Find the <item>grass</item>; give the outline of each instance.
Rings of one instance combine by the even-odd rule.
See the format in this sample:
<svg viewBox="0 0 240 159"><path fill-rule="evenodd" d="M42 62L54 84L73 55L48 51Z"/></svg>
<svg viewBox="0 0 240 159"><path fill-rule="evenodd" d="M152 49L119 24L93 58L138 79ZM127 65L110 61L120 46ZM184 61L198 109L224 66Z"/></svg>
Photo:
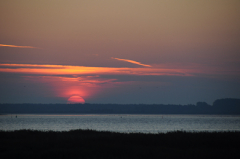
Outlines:
<svg viewBox="0 0 240 159"><path fill-rule="evenodd" d="M107 132L103 132L91 130L74 130L61 132L47 131L23 130L18 130L16 131L0 131L0 154L1 158L16 158L20 159L33 158L81 158L91 159L96 158L114 158L118 159L123 158L135 158L139 159L144 158L176 158L180 159L195 158L240 158L240 132L190 132L178 131L166 133L153 134L133 133L128 134L124 133Z"/></svg>

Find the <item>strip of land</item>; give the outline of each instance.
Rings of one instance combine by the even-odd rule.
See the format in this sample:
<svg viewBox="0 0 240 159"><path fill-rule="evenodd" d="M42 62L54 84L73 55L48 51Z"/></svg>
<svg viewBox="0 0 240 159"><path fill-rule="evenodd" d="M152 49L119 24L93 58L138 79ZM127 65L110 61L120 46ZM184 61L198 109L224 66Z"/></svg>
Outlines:
<svg viewBox="0 0 240 159"><path fill-rule="evenodd" d="M209 105L205 102L197 102L196 105L191 104L187 105L177 105L169 104L165 105L161 104L87 104L89 103L83 104L33 104L29 103L25 104L26 103L20 104L0 104L0 114L209 114L214 115L212 114L225 115L240 115L240 99L235 99L227 98L225 99L219 99L214 102L213 105Z"/></svg>

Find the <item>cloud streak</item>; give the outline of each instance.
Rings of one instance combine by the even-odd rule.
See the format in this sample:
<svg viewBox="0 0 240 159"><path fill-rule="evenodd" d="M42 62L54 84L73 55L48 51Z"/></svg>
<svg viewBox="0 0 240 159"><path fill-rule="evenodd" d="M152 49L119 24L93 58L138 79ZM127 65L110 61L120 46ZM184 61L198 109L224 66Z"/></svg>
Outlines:
<svg viewBox="0 0 240 159"><path fill-rule="evenodd" d="M204 75L210 76L221 75L239 75L239 71L230 71L216 68L197 66L192 65L187 67L186 66L170 65L158 65L160 66L155 65L151 67L139 67L135 68L125 67L97 67L81 66L65 65L61 65L27 64L8 64L10 63L2 64L0 62L0 73L15 73L19 74L40 75L77 75L88 75L92 76L107 75L121 75L144 76L200 76Z"/></svg>
<svg viewBox="0 0 240 159"><path fill-rule="evenodd" d="M51 75L157 75L178 76L192 76L192 73L194 73L194 70L184 69L179 69L157 68L128 68L106 67L91 67L81 66L59 65L47 65L27 64L0 64L0 72L16 73L27 74Z"/></svg>
<svg viewBox="0 0 240 159"><path fill-rule="evenodd" d="M123 61L131 63L142 66L149 67L153 67L151 65L143 64L139 62L133 60L125 59L116 58L112 57L112 59L119 60L119 61Z"/></svg>
<svg viewBox="0 0 240 159"><path fill-rule="evenodd" d="M37 47L29 46L24 46L10 45L4 44L0 44L0 47L5 47L18 48L32 48L39 49Z"/></svg>

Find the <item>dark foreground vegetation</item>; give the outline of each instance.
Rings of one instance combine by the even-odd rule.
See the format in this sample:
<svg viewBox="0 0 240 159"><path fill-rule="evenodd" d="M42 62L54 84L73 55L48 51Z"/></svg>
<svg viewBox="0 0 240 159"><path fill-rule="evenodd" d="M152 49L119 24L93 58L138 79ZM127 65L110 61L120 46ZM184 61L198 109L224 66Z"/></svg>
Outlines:
<svg viewBox="0 0 240 159"><path fill-rule="evenodd" d="M25 130L21 130L17 131L0 131L0 158L15 158L19 159L24 158L45 158L43 159L52 158L84 158L88 159L97 158L124 158L135 158L139 159L144 158L159 158L163 159L168 158L182 158L186 159L189 158L193 159L198 158L204 159L209 158L240 158L240 132L184 132L180 131L156 134L151 134L131 133L131 134L107 132L101 132L90 130L74 130L66 132L62 132Z"/></svg>

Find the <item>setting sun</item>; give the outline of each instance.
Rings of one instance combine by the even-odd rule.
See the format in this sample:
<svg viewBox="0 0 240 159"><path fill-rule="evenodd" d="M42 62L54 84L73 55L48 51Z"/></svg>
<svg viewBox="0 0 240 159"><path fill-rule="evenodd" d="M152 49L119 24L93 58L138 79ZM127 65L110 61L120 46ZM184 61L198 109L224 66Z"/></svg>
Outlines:
<svg viewBox="0 0 240 159"><path fill-rule="evenodd" d="M70 104L80 103L83 104L85 103L85 100L81 97L77 95L73 95L75 96L72 96L69 98L67 103Z"/></svg>

